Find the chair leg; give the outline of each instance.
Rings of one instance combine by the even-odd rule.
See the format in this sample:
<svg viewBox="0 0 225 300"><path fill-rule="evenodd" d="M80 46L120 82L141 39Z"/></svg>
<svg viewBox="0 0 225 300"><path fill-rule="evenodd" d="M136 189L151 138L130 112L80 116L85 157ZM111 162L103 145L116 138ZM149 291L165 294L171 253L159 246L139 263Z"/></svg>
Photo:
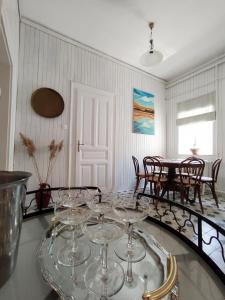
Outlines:
<svg viewBox="0 0 225 300"><path fill-rule="evenodd" d="M155 184L155 189L154 187L155 194L158 198L160 194L160 186L161 185ZM156 208L157 210L158 206L158 199L156 199L155 209Z"/></svg>
<svg viewBox="0 0 225 300"><path fill-rule="evenodd" d="M201 208L202 214L204 214L204 210L201 199L201 194L200 185L197 189L196 187L198 193L199 203Z"/></svg>
<svg viewBox="0 0 225 300"><path fill-rule="evenodd" d="M167 190L165 189L167 188L163 188L162 190L161 197L165 197L164 196Z"/></svg>
<svg viewBox="0 0 225 300"><path fill-rule="evenodd" d="M186 195L186 202L188 202L189 198L189 194L190 188L188 186L186 190L187 191L185 197Z"/></svg>
<svg viewBox="0 0 225 300"><path fill-rule="evenodd" d="M136 183L135 192L134 192L135 194L139 186L140 182L140 178L138 175L136 178Z"/></svg>
<svg viewBox="0 0 225 300"><path fill-rule="evenodd" d="M148 182L146 178L145 180L145 185L144 183L143 193L145 193L145 190Z"/></svg>
<svg viewBox="0 0 225 300"><path fill-rule="evenodd" d="M218 199L215 189L215 186L214 181L211 185L210 183L209 186L211 190L212 194L218 208L219 208Z"/></svg>
<svg viewBox="0 0 225 300"><path fill-rule="evenodd" d="M150 182L150 192L151 196L153 193L153 189L152 184L154 183Z"/></svg>
<svg viewBox="0 0 225 300"><path fill-rule="evenodd" d="M194 203L196 201L196 197L197 191L196 187L194 187Z"/></svg>
<svg viewBox="0 0 225 300"><path fill-rule="evenodd" d="M181 199L181 203L184 204L184 193L185 195L183 187L180 192Z"/></svg>
<svg viewBox="0 0 225 300"><path fill-rule="evenodd" d="M167 200L169 200L169 190L167 190Z"/></svg>

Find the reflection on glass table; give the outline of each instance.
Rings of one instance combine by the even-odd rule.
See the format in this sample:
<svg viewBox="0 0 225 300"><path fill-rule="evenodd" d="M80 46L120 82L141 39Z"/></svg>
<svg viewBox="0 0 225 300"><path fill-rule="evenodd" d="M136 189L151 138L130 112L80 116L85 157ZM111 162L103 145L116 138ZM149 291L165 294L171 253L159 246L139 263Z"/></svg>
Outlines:
<svg viewBox="0 0 225 300"><path fill-rule="evenodd" d="M61 226L57 231L54 246L51 255L49 255L49 247L51 243L51 237L44 237L39 252L39 260L43 276L52 288L60 295L61 299L82 300L98 300L101 298L86 288L83 275L89 266L94 263L100 264L99 257L100 245L89 241L88 237L85 235L80 236L80 242L89 243L91 250L91 255L83 264L73 267L67 267L59 263L57 257L57 252L71 237L70 226L65 227ZM162 248L160 244L151 236L145 231L145 227L149 226L147 222L138 223L134 232L135 238L146 248L146 257L141 261L133 264L133 271L139 279L134 281L138 284L131 286L128 284L124 284L117 294L113 295L110 299L115 300L141 300L144 292L149 290L152 291L161 287L165 284L167 279L168 261L169 255L166 250ZM118 244L119 240L115 240L110 243L111 246L108 250L108 257L112 260L122 265L125 270L127 269L127 262L120 260L115 254L114 249ZM87 222L88 229L99 225L97 219L92 219ZM117 224L112 220L106 218L105 223L108 224ZM171 299L169 294L164 299L168 300ZM123 237L127 237L125 233Z"/></svg>

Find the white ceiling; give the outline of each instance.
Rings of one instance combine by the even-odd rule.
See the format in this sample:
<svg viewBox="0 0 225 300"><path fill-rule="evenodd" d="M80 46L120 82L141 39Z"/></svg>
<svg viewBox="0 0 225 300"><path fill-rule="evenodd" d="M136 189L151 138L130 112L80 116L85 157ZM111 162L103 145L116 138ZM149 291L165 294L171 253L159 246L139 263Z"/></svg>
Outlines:
<svg viewBox="0 0 225 300"><path fill-rule="evenodd" d="M197 66L225 53L225 36L224 32L225 24L225 0L37 0L20 0L21 15L38 22L57 31L107 54L144 70L152 74L165 79L170 80L192 69ZM165 57L163 62L159 65L151 68L144 68L139 63L139 58L149 48L149 33L148 22L153 20L155 24L153 35L155 47L163 53Z"/></svg>

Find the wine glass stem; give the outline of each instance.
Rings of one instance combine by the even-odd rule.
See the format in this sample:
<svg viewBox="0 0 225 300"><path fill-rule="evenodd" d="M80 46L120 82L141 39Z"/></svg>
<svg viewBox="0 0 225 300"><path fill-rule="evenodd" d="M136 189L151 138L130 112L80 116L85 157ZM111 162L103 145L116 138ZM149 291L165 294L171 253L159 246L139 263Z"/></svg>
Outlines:
<svg viewBox="0 0 225 300"><path fill-rule="evenodd" d="M127 273L126 280L129 284L130 283L134 280L133 279L132 264L130 255L128 253L128 260Z"/></svg>
<svg viewBox="0 0 225 300"><path fill-rule="evenodd" d="M103 287L101 299L107 300L107 285L108 269L107 263L108 251L108 245L109 244L105 243L102 248L102 262L101 260L102 266L102 275Z"/></svg>
<svg viewBox="0 0 225 300"><path fill-rule="evenodd" d="M73 242L72 251L73 253L77 252L78 248L77 237L75 230L76 232L76 228L74 226L73 235Z"/></svg>
<svg viewBox="0 0 225 300"><path fill-rule="evenodd" d="M102 247L102 258L101 262L102 264L103 274L106 275L107 273L107 267L108 269L107 264L108 249L108 245L106 242Z"/></svg>
<svg viewBox="0 0 225 300"><path fill-rule="evenodd" d="M133 248L133 225L134 224L130 223L128 225L128 250L127 248L128 254L127 252L128 257L128 261L127 274L126 279L128 283L131 283L133 281L132 264L131 259Z"/></svg>
<svg viewBox="0 0 225 300"><path fill-rule="evenodd" d="M128 255L130 255L133 249L133 225L134 224L130 223L128 225Z"/></svg>

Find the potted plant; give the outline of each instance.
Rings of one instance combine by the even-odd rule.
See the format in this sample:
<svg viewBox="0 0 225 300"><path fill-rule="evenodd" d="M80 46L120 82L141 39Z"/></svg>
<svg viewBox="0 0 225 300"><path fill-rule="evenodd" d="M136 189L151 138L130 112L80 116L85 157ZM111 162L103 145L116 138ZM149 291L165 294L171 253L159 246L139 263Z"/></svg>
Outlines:
<svg viewBox="0 0 225 300"><path fill-rule="evenodd" d="M46 176L41 176L39 168L36 157L36 152L37 150L33 140L21 133L20 134L20 135L22 142L26 149L29 156L32 160L36 174L38 178L39 184L39 191L36 192L36 201L38 209L47 208L49 204L49 202L51 198L51 191L47 190L47 191L44 190L50 188L50 185L48 183L49 178L52 173L53 169L59 153L60 153L63 147L63 141L56 143L54 139L51 142L48 147L49 154L48 165L47 169Z"/></svg>

